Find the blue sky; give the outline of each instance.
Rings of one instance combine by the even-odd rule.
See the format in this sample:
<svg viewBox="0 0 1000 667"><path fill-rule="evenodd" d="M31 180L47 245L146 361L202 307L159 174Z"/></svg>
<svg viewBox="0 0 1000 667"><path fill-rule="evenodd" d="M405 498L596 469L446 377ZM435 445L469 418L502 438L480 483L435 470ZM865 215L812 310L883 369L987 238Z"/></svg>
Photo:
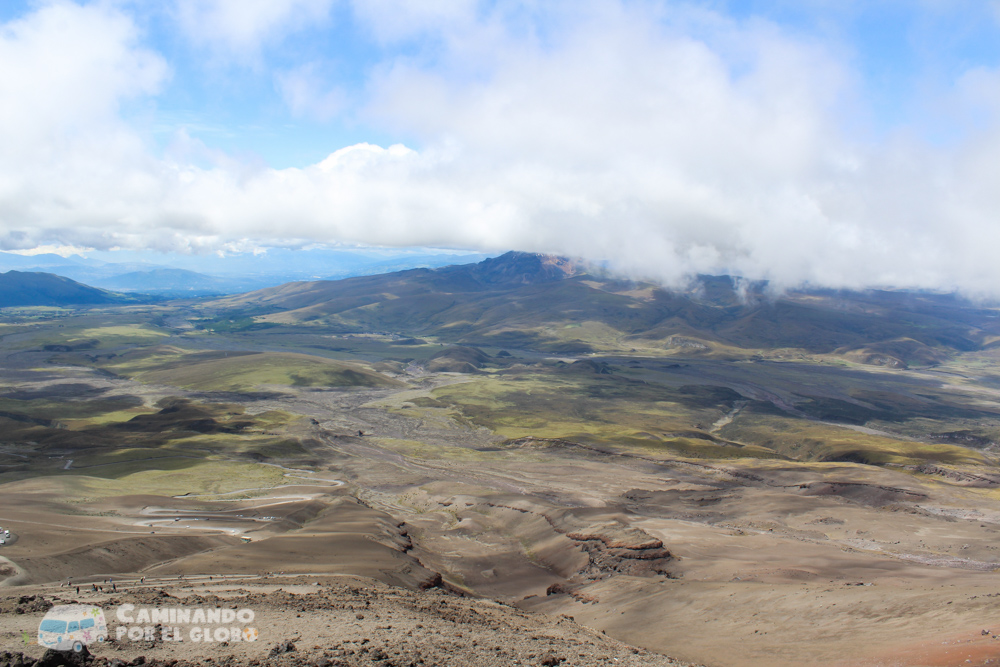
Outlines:
<svg viewBox="0 0 1000 667"><path fill-rule="evenodd" d="M122 114L165 148L178 130L243 159L258 159L275 168L301 167L321 161L334 150L357 143L419 143L419 138L369 122L361 110L372 71L399 57L434 60L435 38L422 35L388 44L378 38L372 26L358 19L349 2L314 2L315 14L297 9L308 17L302 26L262 33L260 41L241 48L187 33L176 3L112 2L133 19L141 32L140 42L165 58L170 76L156 94L126 102ZM880 135L913 126L929 138L951 137L963 127L941 127L934 105L938 94L947 94L964 72L977 67L996 68L1000 63L1000 5L984 0L956 0L952 2L874 1L717 0L698 3L673 3L687 8L700 7L742 23L767 22L797 38L819 44L837 56L857 79L859 111L871 124L863 129ZM320 96L324 86L343 90L348 98L339 111L295 109L281 89L281 75L297 69L307 69ZM0 5L0 21L21 19L46 2L11 0ZM671 3L660 3L669 24ZM196 4L208 7L218 3L207 0Z"/></svg>
<svg viewBox="0 0 1000 667"><path fill-rule="evenodd" d="M560 252L609 261L631 273L675 284L694 272L732 272L785 284L876 285L995 291L1000 273L983 247L1000 239L996 224L1000 133L1000 2L989 0L714 0L683 2L649 0L513 1L266 0L6 1L0 9L0 140L0 249L66 248L197 253L327 244Z"/></svg>
<svg viewBox="0 0 1000 667"><path fill-rule="evenodd" d="M161 145L181 129L213 146L234 154L260 158L273 168L300 167L318 162L336 149L361 142L392 143L394 138L352 116L347 108L340 113L318 111L313 113L296 110L279 88L282 75L297 68L309 68L315 85L345 86L359 96L364 89L366 71L377 64L381 51L362 33L351 28L348 7L331 6L326 18L286 35L279 35L248 51L231 52L210 42L194 41L179 33L171 12L162 6L156 13L142 17L151 44L168 59L173 74L162 94L137 106L133 112L138 118L149 113L155 124L153 130Z"/></svg>

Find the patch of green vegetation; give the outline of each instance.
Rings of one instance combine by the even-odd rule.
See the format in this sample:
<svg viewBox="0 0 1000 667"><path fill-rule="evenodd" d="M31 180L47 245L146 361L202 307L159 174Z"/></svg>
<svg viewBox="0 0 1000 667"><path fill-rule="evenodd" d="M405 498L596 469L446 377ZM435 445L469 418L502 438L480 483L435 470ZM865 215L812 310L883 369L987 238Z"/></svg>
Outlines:
<svg viewBox="0 0 1000 667"><path fill-rule="evenodd" d="M408 399L408 402L418 407L427 408L447 408L448 404L426 396L422 396Z"/></svg>
<svg viewBox="0 0 1000 667"><path fill-rule="evenodd" d="M254 414L252 418L254 425L260 428L269 429L276 429L286 425L291 421L300 417L287 412L276 410L270 410L265 412Z"/></svg>
<svg viewBox="0 0 1000 667"><path fill-rule="evenodd" d="M471 425L484 426L509 439L528 437L566 440L588 444L698 458L744 458L750 456L772 458L780 454L761 446L743 447L704 435L704 439L674 436L677 431L698 431L691 426L700 422L711 423L733 407L727 401L741 396L723 387L691 386L671 387L640 382L618 375L564 373L551 369L533 369L529 371L515 371L439 388L433 391L434 406L450 405L458 421L467 420Z"/></svg>
<svg viewBox="0 0 1000 667"><path fill-rule="evenodd" d="M150 411L135 405L142 402L126 397L117 397L105 399L85 400L68 400L64 397L42 398L13 398L0 396L0 414L10 415L20 415L44 421L58 421L63 422L71 420L80 423L100 423L120 420L114 416L133 415Z"/></svg>
<svg viewBox="0 0 1000 667"><path fill-rule="evenodd" d="M264 412L260 419L243 413L242 408L223 404L199 404L181 399L167 399L160 402L155 411L144 410L126 419L127 411L103 413L95 419L66 420L58 422L23 416L0 416L0 430L3 434L4 460L0 470L0 484L40 476L82 476L117 479L148 470L184 471L210 460L227 460L247 462L273 460L298 465L310 460L311 454L297 439L275 434L289 421L300 418L280 411Z"/></svg>
<svg viewBox="0 0 1000 667"><path fill-rule="evenodd" d="M169 446L174 450L197 454L201 456L214 456L230 458L251 458L259 460L270 459L298 459L310 453L296 440L285 437L258 433L249 434L239 433L213 433L211 434L190 434L170 440Z"/></svg>
<svg viewBox="0 0 1000 667"><path fill-rule="evenodd" d="M194 495L227 493L239 490L264 487L271 488L295 482L284 476L281 470L272 466L217 460L204 460L190 465L173 468L165 466L160 469L138 469L116 477L90 476L79 476L79 494L95 498L121 495L146 494L169 496L189 494Z"/></svg>
<svg viewBox="0 0 1000 667"><path fill-rule="evenodd" d="M298 441L290 439L272 439L267 440L245 441L242 449L244 453L265 459L278 460L300 460L304 457L309 456L310 452Z"/></svg>
<svg viewBox="0 0 1000 667"><path fill-rule="evenodd" d="M371 370L359 364L343 362L304 354L267 352L261 353L239 352L195 352L173 347L158 347L140 350L100 363L100 368L147 383L164 384L204 391L248 392L269 384L311 387L375 387L402 386L400 382Z"/></svg>
<svg viewBox="0 0 1000 667"><path fill-rule="evenodd" d="M76 314L76 310L72 308L51 306L12 306L8 307L0 308L0 312L4 317L15 318L18 322L26 320L33 321L39 320L43 321L51 319L67 317Z"/></svg>
<svg viewBox="0 0 1000 667"><path fill-rule="evenodd" d="M624 443L631 445L636 450L643 449L661 454L665 452L674 455L687 458L712 459L784 459L783 455L769 448L756 445L745 445L723 441L681 437L665 439L660 446L632 438L624 439Z"/></svg>
<svg viewBox="0 0 1000 667"><path fill-rule="evenodd" d="M95 414L88 417L76 419L64 419L59 422L68 427L77 429L89 426L96 426L109 425L127 422L138 416L148 414L152 414L155 410L144 407L135 407L122 410L118 410Z"/></svg>
<svg viewBox="0 0 1000 667"><path fill-rule="evenodd" d="M99 462L108 457L96 456L88 456L81 460L74 459L73 467L59 474L63 475L74 475L112 480L125 478L138 473L147 472L171 472L182 471L205 463L205 457L192 454L173 453L168 450L150 450L145 452L137 452L134 458L128 458Z"/></svg>
<svg viewBox="0 0 1000 667"><path fill-rule="evenodd" d="M91 350L117 348L126 346L147 345L158 342L170 334L143 323L127 323L110 322L103 324L92 321L96 318L75 318L79 323L56 327L38 327L32 332L23 334L12 346L16 349L25 349L35 347L41 347L57 351Z"/></svg>
<svg viewBox="0 0 1000 667"><path fill-rule="evenodd" d="M587 346L589 351L616 351L621 349L624 333L604 322L589 320L581 322L569 323L559 327L546 328L543 333L557 339L560 344L573 343L581 343Z"/></svg>
<svg viewBox="0 0 1000 667"><path fill-rule="evenodd" d="M946 444L931 444L902 440L774 414L756 414L752 412L740 416L738 423L723 430L727 437L769 448L792 458L804 461L838 461L882 465L887 464L914 465L929 462L938 462L946 464L984 465L989 463L981 452L964 447Z"/></svg>
<svg viewBox="0 0 1000 667"><path fill-rule="evenodd" d="M420 441L389 438L375 438L380 447L402 453L409 457L427 460L449 460L470 462L511 459L511 452L500 450L491 450L483 451L459 446L434 444ZM523 460L523 456L517 457Z"/></svg>
<svg viewBox="0 0 1000 667"><path fill-rule="evenodd" d="M203 320L196 325L196 328L218 333L229 333L259 331L280 325L275 323L258 321L252 317L245 317L233 319L223 317L218 319Z"/></svg>

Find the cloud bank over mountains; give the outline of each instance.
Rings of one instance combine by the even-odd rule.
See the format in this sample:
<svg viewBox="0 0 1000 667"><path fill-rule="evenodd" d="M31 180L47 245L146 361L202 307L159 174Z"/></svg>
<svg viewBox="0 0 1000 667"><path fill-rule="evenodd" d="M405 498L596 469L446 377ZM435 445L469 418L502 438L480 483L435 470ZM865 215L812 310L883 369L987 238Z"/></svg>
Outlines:
<svg viewBox="0 0 1000 667"><path fill-rule="evenodd" d="M397 2L177 0L168 12L149 17L127 2L75 3L63 0L34 6L0 26L0 249L27 249L42 245L142 248L187 252L318 243L343 243L553 252L607 261L631 274L677 284L693 273L729 273L791 285L922 287L1000 295L1000 263L992 256L1000 243L1000 69L986 61L967 67L927 104L941 110L933 131L910 123L875 132L863 69L838 40L819 40L771 20L731 15L707 5L613 0L566 3ZM177 130L166 147L158 146L148 129L158 101L175 90L184 71L148 37L153 23L216 71L243 67L269 78L287 117L371 127L399 141L332 146L322 162L276 169ZM297 34L318 27L364 39L365 64L345 72L350 53L334 58L294 50Z"/></svg>

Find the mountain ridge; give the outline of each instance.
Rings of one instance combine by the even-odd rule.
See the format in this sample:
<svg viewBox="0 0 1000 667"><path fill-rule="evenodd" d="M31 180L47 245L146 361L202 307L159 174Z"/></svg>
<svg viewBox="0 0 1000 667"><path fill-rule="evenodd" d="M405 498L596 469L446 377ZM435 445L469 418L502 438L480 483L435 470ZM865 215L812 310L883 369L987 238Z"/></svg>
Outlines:
<svg viewBox="0 0 1000 667"><path fill-rule="evenodd" d="M319 248L298 250L271 248L262 253L242 253L222 255L135 254L125 253L120 257L105 253L110 261L78 255L63 256L51 253L28 255L0 251L0 271L10 270L52 273L101 289L157 293L163 295L203 296L240 293L296 281L325 279L332 280L354 276L373 275L419 267L439 267L484 259L486 255L479 254L418 252L391 253L376 250ZM169 280L163 272L174 272Z"/></svg>
<svg viewBox="0 0 1000 667"><path fill-rule="evenodd" d="M126 298L102 289L82 284L68 278L49 273L11 270L0 274L0 307L43 306L70 306L112 304L126 302Z"/></svg>
<svg viewBox="0 0 1000 667"><path fill-rule="evenodd" d="M996 310L968 303L951 295L886 291L800 290L766 298L764 283L740 284L729 277L703 276L687 291L670 290L654 283L617 277L584 262L531 253L512 252L475 264L409 271L331 281L297 282L209 302L214 307L275 324L316 324L342 332L389 331L456 344L516 348L565 353L607 352L637 347L667 351L678 347L701 353L782 348L842 354L880 344L879 348L853 357L903 368L909 364L926 365L949 352L979 349L1000 333ZM891 344L905 339L916 343Z"/></svg>

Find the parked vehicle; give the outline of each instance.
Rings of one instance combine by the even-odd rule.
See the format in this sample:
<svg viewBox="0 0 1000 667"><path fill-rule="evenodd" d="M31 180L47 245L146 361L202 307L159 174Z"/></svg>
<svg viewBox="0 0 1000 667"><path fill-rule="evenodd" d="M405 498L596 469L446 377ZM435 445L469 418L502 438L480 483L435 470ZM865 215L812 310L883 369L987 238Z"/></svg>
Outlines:
<svg viewBox="0 0 1000 667"><path fill-rule="evenodd" d="M107 637L107 626L102 610L98 607L91 605L61 605L50 608L39 625L38 644L56 650L72 650L78 652L86 645L96 642L103 642Z"/></svg>

